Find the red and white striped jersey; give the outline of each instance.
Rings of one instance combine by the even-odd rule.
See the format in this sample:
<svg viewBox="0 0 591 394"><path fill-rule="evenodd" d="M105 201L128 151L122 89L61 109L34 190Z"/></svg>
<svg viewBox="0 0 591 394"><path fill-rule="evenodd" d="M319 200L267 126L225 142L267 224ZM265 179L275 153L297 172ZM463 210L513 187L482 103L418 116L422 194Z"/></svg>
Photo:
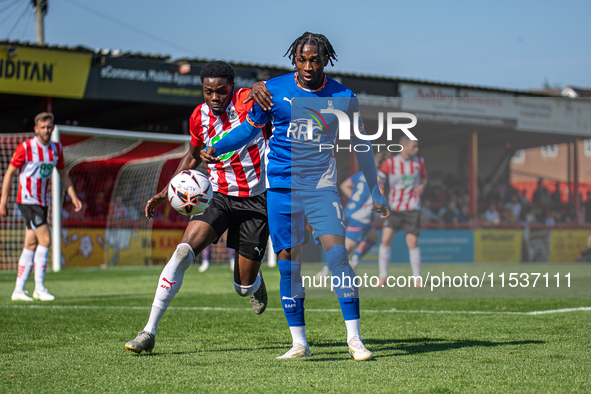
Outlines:
<svg viewBox="0 0 591 394"><path fill-rule="evenodd" d="M15 167L20 169L17 199L17 203L45 206L49 206L49 183L54 166L59 170L65 169L63 154L62 145L51 141L46 145L41 144L36 137L30 139L19 144L13 156L10 164Z"/></svg>
<svg viewBox="0 0 591 394"><path fill-rule="evenodd" d="M237 150L218 156L223 160L218 163L209 163L207 167L210 175L213 190L227 195L243 197L255 196L262 193L266 190L265 181L265 162L263 156L266 149L266 140L262 130L245 146ZM197 106L190 119L191 144L196 147L201 147L204 143L208 148L225 136L234 128L240 125L245 119L254 102L243 104L250 93L250 89L242 88L234 92L231 102L224 113L218 117L214 114L206 103Z"/></svg>
<svg viewBox="0 0 591 394"><path fill-rule="evenodd" d="M389 195L389 203L392 210L397 211L403 211L416 210L420 209L420 196L414 189L420 185L420 182L427 177L423 158L416 156L410 160L404 160L399 154L383 162L379 173L380 177L388 180L390 190Z"/></svg>

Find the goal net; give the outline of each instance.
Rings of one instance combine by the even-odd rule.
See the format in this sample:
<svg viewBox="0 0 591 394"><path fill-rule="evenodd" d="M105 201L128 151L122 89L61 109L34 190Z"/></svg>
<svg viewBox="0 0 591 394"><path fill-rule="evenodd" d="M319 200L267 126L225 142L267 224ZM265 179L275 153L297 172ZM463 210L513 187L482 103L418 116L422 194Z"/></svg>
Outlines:
<svg viewBox="0 0 591 394"><path fill-rule="evenodd" d="M61 207L61 266L93 266L148 265L166 263L174 251L183 234L188 218L178 213L167 204L163 204L155 210L155 218L149 221L144 214L145 203L158 191L164 188L172 176L188 147L189 136L183 136L64 126L57 126L64 149L65 164L83 206L82 211L76 212L69 198L62 190ZM9 199L9 217L0 219L0 269L15 269L23 246L25 227L24 220L16 204L18 177L14 176ZM17 145L35 135L31 134L0 134L0 168L4 174ZM210 260L215 263L227 261L228 256L224 243L212 247ZM54 214L50 208L49 219L51 225ZM206 172L205 166L199 170Z"/></svg>

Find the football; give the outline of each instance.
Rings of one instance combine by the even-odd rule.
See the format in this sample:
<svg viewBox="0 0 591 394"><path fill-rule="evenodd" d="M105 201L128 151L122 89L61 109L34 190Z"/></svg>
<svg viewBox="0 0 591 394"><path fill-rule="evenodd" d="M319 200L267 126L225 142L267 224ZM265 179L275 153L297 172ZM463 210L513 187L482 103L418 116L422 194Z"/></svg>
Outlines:
<svg viewBox="0 0 591 394"><path fill-rule="evenodd" d="M200 172L195 170L183 170L174 177L169 184L168 191L168 198L169 202L174 209L181 214L189 216L197 214L205 210L209 205L213 196L213 191L207 176Z"/></svg>

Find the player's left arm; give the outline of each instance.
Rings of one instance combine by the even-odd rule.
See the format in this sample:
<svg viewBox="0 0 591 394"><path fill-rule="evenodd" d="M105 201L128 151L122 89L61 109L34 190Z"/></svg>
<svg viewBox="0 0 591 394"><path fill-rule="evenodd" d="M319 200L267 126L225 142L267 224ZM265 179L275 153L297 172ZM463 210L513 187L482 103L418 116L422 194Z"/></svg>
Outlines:
<svg viewBox="0 0 591 394"><path fill-rule="evenodd" d="M82 208L82 203L77 196L72 181L67 172L65 168L57 169L59 174L62 185L66 191L66 192L70 197L75 208L75 212L79 212Z"/></svg>
<svg viewBox="0 0 591 394"><path fill-rule="evenodd" d="M419 158L421 161L419 172L420 178L421 180L420 185L415 188L415 191L420 195L422 195L426 186L428 182L428 180L424 162L424 158Z"/></svg>
<svg viewBox="0 0 591 394"><path fill-rule="evenodd" d="M373 211L381 214L380 217L384 219L390 216L391 213L390 208L386 200L382 194L379 187L377 170L375 164L375 158L373 152L373 148L370 142L360 138L353 132L350 137L352 146L363 145L367 146L367 149L355 149L355 154L360 167L365 177L367 184L371 191L372 198L374 205ZM359 118L359 133L365 135L364 125L360 115ZM355 97L356 112L359 111L357 102Z"/></svg>

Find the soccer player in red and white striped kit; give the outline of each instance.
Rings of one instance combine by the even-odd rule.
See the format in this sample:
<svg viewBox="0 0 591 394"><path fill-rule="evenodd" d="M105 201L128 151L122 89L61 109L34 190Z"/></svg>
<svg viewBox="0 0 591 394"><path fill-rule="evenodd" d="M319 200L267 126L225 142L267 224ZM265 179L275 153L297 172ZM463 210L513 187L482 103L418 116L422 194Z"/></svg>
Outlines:
<svg viewBox="0 0 591 394"><path fill-rule="evenodd" d="M384 222L381 244L379 250L379 275L380 279L379 286L386 284L388 266L391 256L391 244L395 234L404 224L407 245L409 250L409 258L412 270L413 276L420 277L421 255L418 243L418 237L420 230L420 198L427 183L427 177L424 159L417 156L419 148L418 142L404 135L399 142L403 149L399 154L383 162L379 173L379 177L387 180L390 189L388 201L393 214ZM415 286L420 287L423 282L419 279L415 279Z"/></svg>
<svg viewBox="0 0 591 394"><path fill-rule="evenodd" d="M8 216L8 199L13 177L20 168L17 202L19 209L26 221L26 227L24 247L18 262L18 271L15 289L11 297L13 301L30 301L34 299L42 301L51 301L55 299L44 286L44 282L51 236L47 220L47 214L49 202L49 186L53 168L57 169L63 186L72 201L77 213L83 206L76 194L70 178L65 169L62 145L51 141L51 137L54 127L52 113L43 112L35 116L34 137L18 145L4 176L0 204L0 217ZM34 264L35 268L35 289L32 299L24 288Z"/></svg>

